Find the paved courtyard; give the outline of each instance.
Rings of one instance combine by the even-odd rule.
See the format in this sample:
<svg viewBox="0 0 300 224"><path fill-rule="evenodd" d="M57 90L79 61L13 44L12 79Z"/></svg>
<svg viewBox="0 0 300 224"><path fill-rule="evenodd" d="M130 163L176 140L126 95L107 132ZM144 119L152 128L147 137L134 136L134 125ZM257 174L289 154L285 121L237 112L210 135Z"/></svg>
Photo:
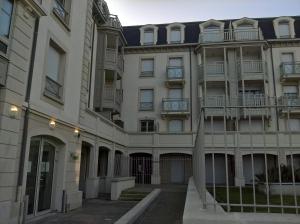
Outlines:
<svg viewBox="0 0 300 224"><path fill-rule="evenodd" d="M93 200L88 200L84 203L82 208L72 211L66 214L56 214L50 215L42 219L30 223L33 224L111 224L113 223L134 206L137 202L112 201L98 199L91 199Z"/></svg>

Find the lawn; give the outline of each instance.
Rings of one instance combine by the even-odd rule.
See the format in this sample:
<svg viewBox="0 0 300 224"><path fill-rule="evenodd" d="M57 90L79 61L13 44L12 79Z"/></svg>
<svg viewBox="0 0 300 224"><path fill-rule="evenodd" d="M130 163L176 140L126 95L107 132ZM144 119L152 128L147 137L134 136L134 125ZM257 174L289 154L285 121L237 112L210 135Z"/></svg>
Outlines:
<svg viewBox="0 0 300 224"><path fill-rule="evenodd" d="M255 200L257 205L263 205L262 207L246 206L230 206L229 209L232 212L254 212L256 208L256 212L268 212L267 195L261 192L260 193L256 188L255 193L256 195ZM242 187L242 204L254 205L253 188L251 187ZM270 195L269 204L269 212L274 213L281 213L283 209L279 208L270 207L273 205L281 205L281 195ZM230 187L229 192L229 200L231 204L241 204L240 195L240 187ZM227 203L227 195L225 187L216 187L216 200L220 203ZM288 206L295 206L295 201L294 196L283 195L282 199L283 205ZM296 208L284 208L282 213L296 213ZM207 189L213 197L213 187L208 187ZM300 196L297 196L297 205L300 206ZM225 211L228 211L228 207L225 205L221 205ZM300 213L300 209L299 210Z"/></svg>

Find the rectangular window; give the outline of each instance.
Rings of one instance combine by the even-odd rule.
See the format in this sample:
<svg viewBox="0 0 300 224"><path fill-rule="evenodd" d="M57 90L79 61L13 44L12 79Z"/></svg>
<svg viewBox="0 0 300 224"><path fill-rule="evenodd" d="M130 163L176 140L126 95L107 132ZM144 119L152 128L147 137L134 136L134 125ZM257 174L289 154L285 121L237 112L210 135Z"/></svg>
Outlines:
<svg viewBox="0 0 300 224"><path fill-rule="evenodd" d="M140 110L144 111L153 110L153 103L154 93L153 89L144 89L140 90Z"/></svg>
<svg viewBox="0 0 300 224"><path fill-rule="evenodd" d="M174 28L171 30L171 34L170 41L172 43L180 43L181 41L181 32L180 28Z"/></svg>
<svg viewBox="0 0 300 224"><path fill-rule="evenodd" d="M153 76L154 72L154 59L142 59L141 62L141 76Z"/></svg>
<svg viewBox="0 0 300 224"><path fill-rule="evenodd" d="M154 120L140 120L140 131L143 132L153 132L155 131L155 127Z"/></svg>
<svg viewBox="0 0 300 224"><path fill-rule="evenodd" d="M69 17L70 19L69 13L71 5L70 6L71 2L70 0L54 0L54 4L53 9L54 14L60 18L64 23L68 25L69 23Z"/></svg>
<svg viewBox="0 0 300 224"><path fill-rule="evenodd" d="M168 124L168 126L169 132L178 133L183 131L183 121L181 120L170 120Z"/></svg>
<svg viewBox="0 0 300 224"><path fill-rule="evenodd" d="M144 31L144 43L145 45L149 45L154 44L154 30L152 29L148 29Z"/></svg>
<svg viewBox="0 0 300 224"><path fill-rule="evenodd" d="M282 53L281 56L282 68L282 72L285 74L290 74L294 73L294 54L292 53Z"/></svg>
<svg viewBox="0 0 300 224"><path fill-rule="evenodd" d="M279 37L282 38L289 38L290 36L290 32L289 23L287 22L282 22L278 24L280 25L278 27L279 31Z"/></svg>
<svg viewBox="0 0 300 224"><path fill-rule="evenodd" d="M7 38L9 37L11 20L12 18L13 5L13 1L11 0L0 0L0 36L6 37Z"/></svg>
<svg viewBox="0 0 300 224"><path fill-rule="evenodd" d="M175 89L169 89L169 98L174 99L181 99L183 96L183 89L179 88L178 89L174 88Z"/></svg>
<svg viewBox="0 0 300 224"><path fill-rule="evenodd" d="M285 131L300 131L300 119L287 119L286 122L286 126L287 130Z"/></svg>
<svg viewBox="0 0 300 224"><path fill-rule="evenodd" d="M168 73L168 78L171 79L179 79L183 78L183 58L181 57L171 57L173 58L169 58Z"/></svg>
<svg viewBox="0 0 300 224"><path fill-rule="evenodd" d="M62 97L62 73L62 68L64 57L64 52L56 46L56 44L51 41L50 42L50 43L48 51L47 70L46 79L45 92L46 94L56 98L61 99Z"/></svg>

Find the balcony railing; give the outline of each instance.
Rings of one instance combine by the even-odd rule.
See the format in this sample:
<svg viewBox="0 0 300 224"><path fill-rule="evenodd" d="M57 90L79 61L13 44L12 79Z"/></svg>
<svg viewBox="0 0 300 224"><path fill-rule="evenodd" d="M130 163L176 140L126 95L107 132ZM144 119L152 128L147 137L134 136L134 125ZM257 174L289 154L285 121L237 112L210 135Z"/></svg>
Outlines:
<svg viewBox="0 0 300 224"><path fill-rule="evenodd" d="M251 107L255 108L260 107L265 107L266 105L266 98L264 94L245 94L244 96L240 96L241 101L243 102L243 106L247 108L247 107Z"/></svg>
<svg viewBox="0 0 300 224"><path fill-rule="evenodd" d="M122 103L123 99L123 90L121 89L116 89L115 98L116 103L120 105Z"/></svg>
<svg viewBox="0 0 300 224"><path fill-rule="evenodd" d="M46 76L45 93L56 98L61 99L62 97L62 85L56 81L47 76Z"/></svg>
<svg viewBox="0 0 300 224"><path fill-rule="evenodd" d="M106 48L105 55L105 61L108 62L112 63L116 63L116 49Z"/></svg>
<svg viewBox="0 0 300 224"><path fill-rule="evenodd" d="M96 16L97 19L101 24L105 22L108 18L110 13L109 14L109 10L107 4L104 0L94 0L93 15Z"/></svg>
<svg viewBox="0 0 300 224"><path fill-rule="evenodd" d="M162 112L189 112L189 100L184 98L178 98L180 99L174 98L164 98L162 101Z"/></svg>
<svg viewBox="0 0 300 224"><path fill-rule="evenodd" d="M202 33L200 33L199 39L200 43L220 42L229 41L243 41L254 40L258 40L262 39L262 36L259 28L249 28L251 29L247 29L225 30L218 30L206 31Z"/></svg>
<svg viewBox="0 0 300 224"><path fill-rule="evenodd" d="M295 76L295 75L300 77L300 62L291 62L289 63L283 63L280 65L281 73L282 76L287 78L291 76Z"/></svg>
<svg viewBox="0 0 300 224"><path fill-rule="evenodd" d="M168 80L179 79L183 79L184 73L183 66L168 66L167 69L167 78Z"/></svg>
<svg viewBox="0 0 300 224"><path fill-rule="evenodd" d="M279 98L279 105L282 106L291 107L291 109L294 108L300 109L300 97L296 96L283 96Z"/></svg>
<svg viewBox="0 0 300 224"><path fill-rule="evenodd" d="M104 100L107 101L112 101L116 100L114 101L118 104L121 104L123 99L123 90L121 89L113 89L115 88L111 85L105 85L104 88L104 93L103 91L104 96Z"/></svg>
<svg viewBox="0 0 300 224"><path fill-rule="evenodd" d="M248 73L262 73L264 70L264 62L260 60L245 60L242 62L243 66L243 72Z"/></svg>
<svg viewBox="0 0 300 224"><path fill-rule="evenodd" d="M110 14L105 25L113 28L120 29L122 30L123 29L120 21L119 20L117 15Z"/></svg>
<svg viewBox="0 0 300 224"><path fill-rule="evenodd" d="M224 62L222 61L218 61L216 62L207 64L205 68L207 76L208 75L224 75Z"/></svg>
<svg viewBox="0 0 300 224"><path fill-rule="evenodd" d="M60 17L63 22L68 25L69 23L69 12L66 10L65 5L64 5L58 0L54 0L54 5L53 10L56 15Z"/></svg>

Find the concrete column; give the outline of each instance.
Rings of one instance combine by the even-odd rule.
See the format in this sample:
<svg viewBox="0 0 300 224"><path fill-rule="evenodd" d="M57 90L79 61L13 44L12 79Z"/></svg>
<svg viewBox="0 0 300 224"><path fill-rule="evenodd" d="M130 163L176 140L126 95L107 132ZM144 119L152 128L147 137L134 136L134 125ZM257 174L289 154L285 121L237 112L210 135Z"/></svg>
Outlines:
<svg viewBox="0 0 300 224"><path fill-rule="evenodd" d="M151 180L151 184L160 184L160 156L158 152L157 151L153 151L152 156L152 171Z"/></svg>
<svg viewBox="0 0 300 224"><path fill-rule="evenodd" d="M130 163L129 156L127 152L125 152L122 157L121 162L121 176L125 177L126 176L130 176L129 169Z"/></svg>
<svg viewBox="0 0 300 224"><path fill-rule="evenodd" d="M114 170L115 154L115 149L111 150L110 149L108 156L108 162L107 173L107 177L113 177L114 175Z"/></svg>
<svg viewBox="0 0 300 224"><path fill-rule="evenodd" d="M235 153L234 157L235 163L235 186L245 186L245 180L243 170L243 158L239 148L237 148L236 150L235 148Z"/></svg>
<svg viewBox="0 0 300 224"><path fill-rule="evenodd" d="M279 149L278 158L279 165L283 164L286 165L287 165L287 160L285 152L283 149Z"/></svg>

